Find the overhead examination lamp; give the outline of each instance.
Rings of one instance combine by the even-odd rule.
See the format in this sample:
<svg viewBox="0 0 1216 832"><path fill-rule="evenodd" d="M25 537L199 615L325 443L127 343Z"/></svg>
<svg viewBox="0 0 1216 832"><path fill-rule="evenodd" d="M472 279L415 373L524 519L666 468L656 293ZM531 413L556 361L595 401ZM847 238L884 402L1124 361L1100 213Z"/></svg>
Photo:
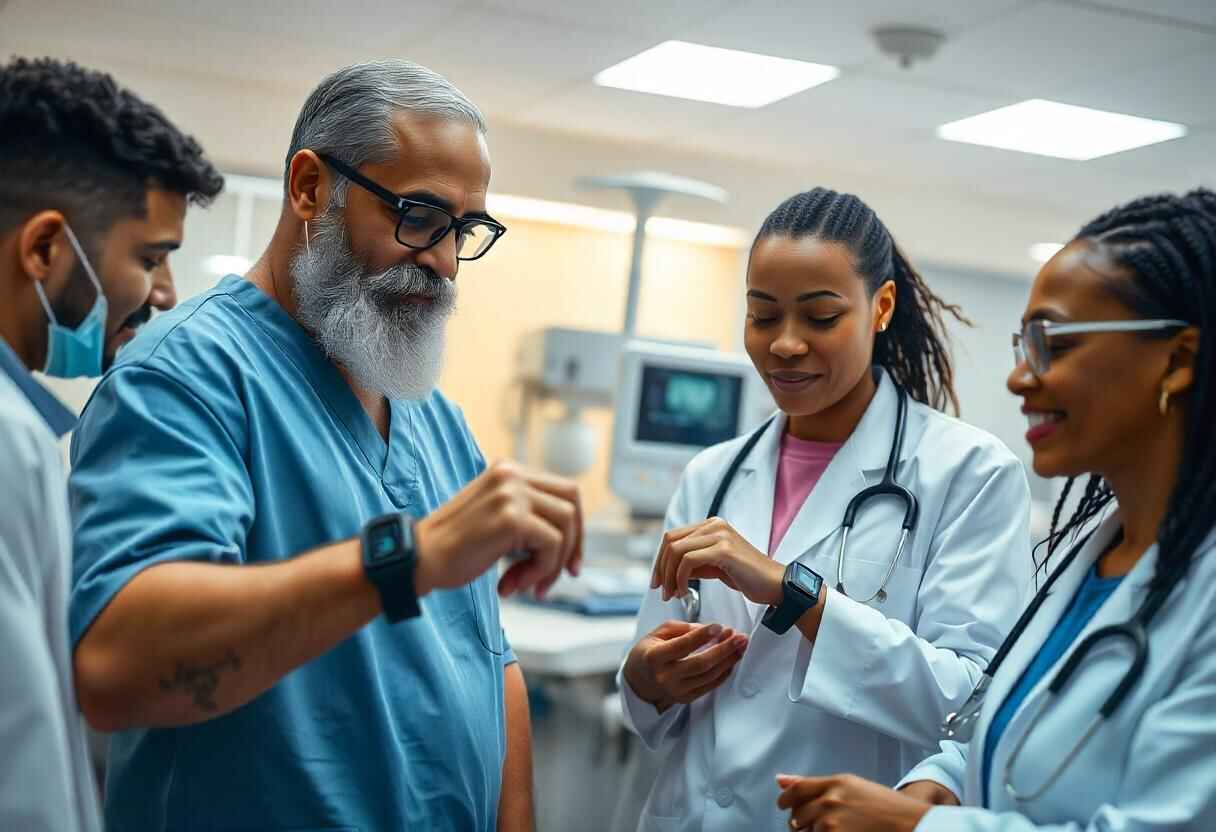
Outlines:
<svg viewBox="0 0 1216 832"><path fill-rule="evenodd" d="M661 200L667 195L682 195L725 204L729 195L724 189L706 182L653 171L641 171L627 174L578 178L575 185L587 189L612 189L625 191L632 201L636 218L623 332L629 338L636 334L637 311L641 279L642 259L646 234L646 225Z"/></svg>

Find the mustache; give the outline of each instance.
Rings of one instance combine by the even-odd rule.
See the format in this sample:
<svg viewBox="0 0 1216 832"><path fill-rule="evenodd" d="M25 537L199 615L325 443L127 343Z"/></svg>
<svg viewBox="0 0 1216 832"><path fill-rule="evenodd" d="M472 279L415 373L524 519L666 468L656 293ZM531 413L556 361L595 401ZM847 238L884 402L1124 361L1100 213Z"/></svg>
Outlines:
<svg viewBox="0 0 1216 832"><path fill-rule="evenodd" d="M152 314L152 308L150 304L145 304L123 322L122 327L129 327L133 329L137 329L149 321Z"/></svg>
<svg viewBox="0 0 1216 832"><path fill-rule="evenodd" d="M453 282L441 277L428 267L411 264L401 264L369 279L367 285L367 292L381 305L395 305L403 296L414 295L424 297L434 300L446 300L455 293Z"/></svg>

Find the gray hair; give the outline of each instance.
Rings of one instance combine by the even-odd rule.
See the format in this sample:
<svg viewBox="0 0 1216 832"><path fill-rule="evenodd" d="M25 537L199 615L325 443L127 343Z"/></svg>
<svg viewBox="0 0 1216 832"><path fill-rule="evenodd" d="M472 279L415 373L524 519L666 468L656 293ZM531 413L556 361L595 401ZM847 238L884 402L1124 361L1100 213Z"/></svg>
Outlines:
<svg viewBox="0 0 1216 832"><path fill-rule="evenodd" d="M451 120L466 120L484 134L487 128L483 115L465 95L443 76L423 66L401 59L388 59L356 64L337 71L323 79L308 97L297 118L285 163L284 184L286 190L291 160L298 151L305 149L328 154L354 167L390 161L399 149L392 123L395 115L402 112L423 114ZM347 181L339 177L332 196L339 205L344 203Z"/></svg>

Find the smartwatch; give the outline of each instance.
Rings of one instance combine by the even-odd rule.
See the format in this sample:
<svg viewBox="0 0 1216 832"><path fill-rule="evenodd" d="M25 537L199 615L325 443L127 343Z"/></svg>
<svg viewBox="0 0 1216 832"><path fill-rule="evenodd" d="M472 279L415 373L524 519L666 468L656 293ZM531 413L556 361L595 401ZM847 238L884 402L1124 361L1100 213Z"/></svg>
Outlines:
<svg viewBox="0 0 1216 832"><path fill-rule="evenodd" d="M823 578L800 561L793 561L786 567L782 583L783 599L779 605L769 607L762 619L762 624L775 633L784 635L804 614L818 603L823 585Z"/></svg>
<svg viewBox="0 0 1216 832"><path fill-rule="evenodd" d="M392 623L419 616L420 612L415 586L416 551L413 530L413 518L403 513L393 513L374 518L366 524L361 534L363 567L366 576L379 592L385 617Z"/></svg>

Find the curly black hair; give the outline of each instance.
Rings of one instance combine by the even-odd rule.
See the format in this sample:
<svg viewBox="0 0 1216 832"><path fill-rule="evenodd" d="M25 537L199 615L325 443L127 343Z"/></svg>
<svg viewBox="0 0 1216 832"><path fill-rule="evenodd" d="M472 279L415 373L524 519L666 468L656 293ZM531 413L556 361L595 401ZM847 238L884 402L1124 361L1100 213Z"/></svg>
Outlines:
<svg viewBox="0 0 1216 832"><path fill-rule="evenodd" d="M959 411L945 321L947 314L964 325L970 325L958 306L945 302L931 290L894 241L888 229L873 210L857 196L820 187L789 197L766 218L755 241L771 236L807 237L845 244L854 256L856 267L871 297L888 279L896 284L897 300L889 331L879 333L875 340L873 360L915 399L939 410Z"/></svg>
<svg viewBox="0 0 1216 832"><path fill-rule="evenodd" d="M1216 193L1201 187L1184 195L1162 194L1144 197L1110 210L1084 226L1074 238L1102 250L1124 269L1124 273L1107 277L1104 287L1136 314L1144 318L1182 320L1198 328L1200 335L1193 386L1185 395L1185 439L1177 480L1158 534L1159 551L1153 585L1165 595L1184 576L1196 552L1216 522L1216 368ZM1056 506L1041 568L1065 539L1078 533L1113 500L1114 494L1100 475L1089 476L1083 495L1066 524L1059 526L1062 509L1075 480L1069 479ZM1162 337L1162 333L1145 333L1142 338Z"/></svg>
<svg viewBox="0 0 1216 832"><path fill-rule="evenodd" d="M15 58L0 68L0 232L13 227L38 211L52 208L62 211L78 232L93 235L106 232L117 220L145 215L147 190L157 188L183 195L190 203L206 205L223 190L224 180L194 139L181 133L158 109L117 84L111 76L59 60Z"/></svg>

